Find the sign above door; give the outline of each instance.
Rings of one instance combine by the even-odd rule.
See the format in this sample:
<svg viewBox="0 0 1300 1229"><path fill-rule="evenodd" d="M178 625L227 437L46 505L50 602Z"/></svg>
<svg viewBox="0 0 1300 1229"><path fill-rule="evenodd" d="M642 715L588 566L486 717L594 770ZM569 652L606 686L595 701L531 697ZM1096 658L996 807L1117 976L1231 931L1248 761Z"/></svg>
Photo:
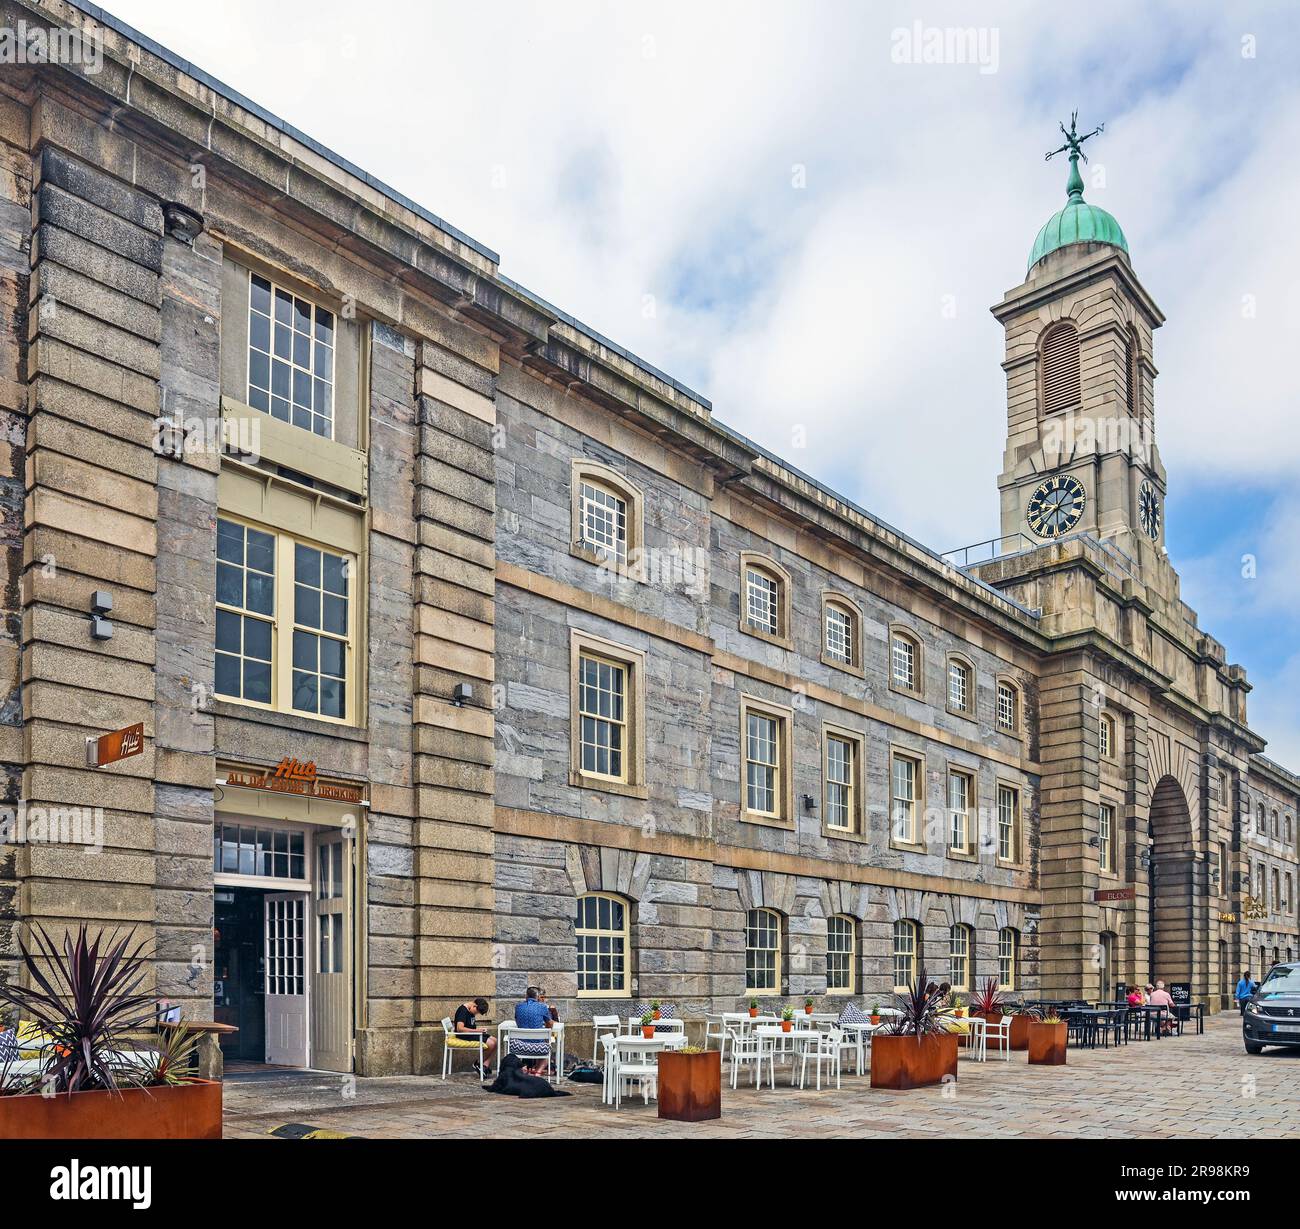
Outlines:
<svg viewBox="0 0 1300 1229"><path fill-rule="evenodd" d="M225 785L298 795L358 805L363 799L363 787L355 784L325 780L318 776L315 761L304 762L286 756L272 769L267 769L260 772L231 769L227 770Z"/></svg>

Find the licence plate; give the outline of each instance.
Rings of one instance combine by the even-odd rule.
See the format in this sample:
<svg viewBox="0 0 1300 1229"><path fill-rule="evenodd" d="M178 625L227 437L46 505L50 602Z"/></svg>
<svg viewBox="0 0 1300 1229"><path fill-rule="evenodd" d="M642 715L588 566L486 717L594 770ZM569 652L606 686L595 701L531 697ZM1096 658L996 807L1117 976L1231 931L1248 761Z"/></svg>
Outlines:
<svg viewBox="0 0 1300 1229"><path fill-rule="evenodd" d="M1276 1023L1272 1025L1272 1032L1296 1033L1300 1033L1300 1023L1292 1024L1280 1024Z"/></svg>

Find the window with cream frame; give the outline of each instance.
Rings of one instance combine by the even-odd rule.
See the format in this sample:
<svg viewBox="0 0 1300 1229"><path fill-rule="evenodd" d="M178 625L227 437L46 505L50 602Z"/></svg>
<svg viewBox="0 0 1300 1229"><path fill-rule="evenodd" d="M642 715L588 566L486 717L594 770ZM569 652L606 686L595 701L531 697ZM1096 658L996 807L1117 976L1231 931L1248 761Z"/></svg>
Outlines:
<svg viewBox="0 0 1300 1229"><path fill-rule="evenodd" d="M857 989L856 964L857 957L856 923L853 918L845 915L831 915L827 920L827 994L855 995Z"/></svg>
<svg viewBox="0 0 1300 1229"><path fill-rule="evenodd" d="M948 820L947 849L950 854L969 855L975 851L975 836L972 812L975 805L976 783L974 775L967 770L950 768L947 775L947 810Z"/></svg>
<svg viewBox="0 0 1300 1229"><path fill-rule="evenodd" d="M1111 804L1102 802L1099 808L1099 870L1106 873L1114 873L1116 866L1115 846L1116 838L1116 808Z"/></svg>
<svg viewBox="0 0 1300 1229"><path fill-rule="evenodd" d="M972 931L969 926L959 923L951 926L949 940L949 982L954 990L969 990L971 983L971 969Z"/></svg>
<svg viewBox="0 0 1300 1229"><path fill-rule="evenodd" d="M824 793L823 804L824 824L827 831L835 835L861 834L862 830L861 783L863 741L861 735L830 725L823 727L824 760L823 767Z"/></svg>
<svg viewBox="0 0 1300 1229"><path fill-rule="evenodd" d="M740 706L740 749L741 759L740 802L741 818L750 822L763 822L793 826L792 762L791 757L792 709L743 695Z"/></svg>
<svg viewBox="0 0 1300 1229"><path fill-rule="evenodd" d="M920 925L912 919L899 919L894 922L892 932L892 963L895 992L905 991L916 980L918 956L920 948Z"/></svg>
<svg viewBox="0 0 1300 1229"><path fill-rule="evenodd" d="M571 756L570 785L639 797L646 796L643 751L645 653L576 629L571 634L571 717L570 728Z"/></svg>
<svg viewBox="0 0 1300 1229"><path fill-rule="evenodd" d="M890 631L890 659L888 669L889 685L891 689L919 696L922 692L923 665L921 643L913 633L901 627L893 627Z"/></svg>
<svg viewBox="0 0 1300 1229"><path fill-rule="evenodd" d="M1000 863L1018 863L1020 858L1021 792L1017 787L998 782L996 796L996 856Z"/></svg>
<svg viewBox="0 0 1300 1229"><path fill-rule="evenodd" d="M998 975L999 989L1012 990L1017 989L1019 959L1020 937L1018 931L1011 927L1004 927L999 931L998 966Z"/></svg>
<svg viewBox="0 0 1300 1229"><path fill-rule="evenodd" d="M770 908L748 909L746 916L745 942L746 970L746 994L779 994L781 990L782 966L782 920L780 914Z"/></svg>
<svg viewBox="0 0 1300 1229"><path fill-rule="evenodd" d="M364 590L357 583L357 556L219 510L217 529L215 661L214 694L223 700L345 724L358 723L357 648L360 598Z"/></svg>
<svg viewBox="0 0 1300 1229"><path fill-rule="evenodd" d="M828 591L822 594L822 628L821 661L826 665L861 676L863 672L862 665L861 634L862 621L860 607L842 594Z"/></svg>
<svg viewBox="0 0 1300 1229"><path fill-rule="evenodd" d="M253 271L249 272L248 348L246 404L284 422L332 440L334 434L335 351L337 342L335 313Z"/></svg>
<svg viewBox="0 0 1300 1229"><path fill-rule="evenodd" d="M792 648L790 633L791 621L791 580L789 574L770 557L750 552L742 552L740 558L740 631Z"/></svg>
<svg viewBox="0 0 1300 1229"><path fill-rule="evenodd" d="M575 936L577 967L577 992L579 997L627 997L629 993L630 961L629 928L630 906L624 898L610 893L593 892L577 897L575 918Z"/></svg>
<svg viewBox="0 0 1300 1229"><path fill-rule="evenodd" d="M639 488L615 469L583 458L573 462L571 472L571 553L625 575L640 578L643 535L643 497Z"/></svg>
<svg viewBox="0 0 1300 1229"><path fill-rule="evenodd" d="M967 717L973 717L975 713L976 697L976 675L972 663L966 658L955 655L949 655L947 663L947 707L950 712Z"/></svg>
<svg viewBox="0 0 1300 1229"><path fill-rule="evenodd" d="M1009 734L1020 734L1021 704L1019 687L1007 680L999 679L997 683L996 696L996 720L998 729Z"/></svg>
<svg viewBox="0 0 1300 1229"><path fill-rule="evenodd" d="M920 825L924 801L924 761L920 756L899 750L890 750L891 825L890 835L891 843L917 847L924 843Z"/></svg>
<svg viewBox="0 0 1300 1229"><path fill-rule="evenodd" d="M1116 746L1117 728L1115 719L1110 713L1103 713L1100 718L1099 731L1099 753L1103 759L1110 760L1116 758Z"/></svg>

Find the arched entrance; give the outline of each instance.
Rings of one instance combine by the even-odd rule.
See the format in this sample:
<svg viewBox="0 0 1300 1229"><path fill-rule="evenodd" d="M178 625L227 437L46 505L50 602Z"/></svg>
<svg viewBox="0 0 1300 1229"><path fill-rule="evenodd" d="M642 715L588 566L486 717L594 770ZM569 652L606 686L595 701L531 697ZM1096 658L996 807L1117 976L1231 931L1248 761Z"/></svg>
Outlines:
<svg viewBox="0 0 1300 1229"><path fill-rule="evenodd" d="M1195 854L1190 809L1182 787L1174 777L1165 775L1157 784L1151 798L1149 831L1152 841L1150 876L1150 961L1149 978L1154 981L1193 983L1195 936Z"/></svg>

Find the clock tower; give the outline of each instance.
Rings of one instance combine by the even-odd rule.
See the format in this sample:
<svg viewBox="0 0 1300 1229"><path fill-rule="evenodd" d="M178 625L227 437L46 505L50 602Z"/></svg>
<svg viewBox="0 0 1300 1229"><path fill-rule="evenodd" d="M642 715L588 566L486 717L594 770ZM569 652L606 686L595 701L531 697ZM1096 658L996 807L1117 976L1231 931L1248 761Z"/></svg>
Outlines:
<svg viewBox="0 0 1300 1229"><path fill-rule="evenodd" d="M1078 163L1087 161L1082 144L1102 129L1079 136L1073 117L1063 145L1051 154L1068 154L1067 203L1042 226L1030 251L1026 279L991 310L1005 329L1008 402L1007 444L1000 478L1002 551L1009 553L1084 533L1120 550L1147 584L1167 591L1174 584L1163 546L1166 479L1155 442L1153 335L1164 317L1134 273L1125 236L1114 216L1086 201Z"/></svg>

